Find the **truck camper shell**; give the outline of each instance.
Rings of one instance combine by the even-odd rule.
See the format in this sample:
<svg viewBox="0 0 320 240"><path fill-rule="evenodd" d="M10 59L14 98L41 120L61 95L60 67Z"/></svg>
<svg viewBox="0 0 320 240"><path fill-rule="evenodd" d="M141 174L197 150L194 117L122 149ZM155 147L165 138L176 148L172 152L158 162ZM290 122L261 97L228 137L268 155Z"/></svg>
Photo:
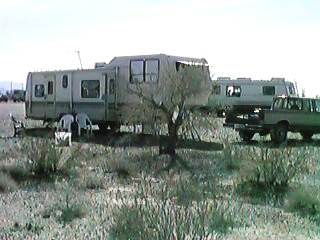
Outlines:
<svg viewBox="0 0 320 240"><path fill-rule="evenodd" d="M137 95L128 89L128 86L138 84L151 91L156 85L163 84L165 74L170 71L179 71L179 68L189 65L197 65L201 66L203 71L207 74L209 83L209 70L206 59L180 57L161 54L143 55L136 56L116 57L107 64L103 62L96 63L94 69L80 70L70 70L35 72L28 73L26 88L26 100L25 105L27 118L49 121L59 121L62 115L69 113L75 115L78 113L83 112L87 114L93 123L117 123L121 124L134 123L153 123L151 116L143 115L133 116L132 111L133 107L147 108L146 104L142 102ZM199 107L206 106L209 92L198 94L188 101L191 107Z"/></svg>

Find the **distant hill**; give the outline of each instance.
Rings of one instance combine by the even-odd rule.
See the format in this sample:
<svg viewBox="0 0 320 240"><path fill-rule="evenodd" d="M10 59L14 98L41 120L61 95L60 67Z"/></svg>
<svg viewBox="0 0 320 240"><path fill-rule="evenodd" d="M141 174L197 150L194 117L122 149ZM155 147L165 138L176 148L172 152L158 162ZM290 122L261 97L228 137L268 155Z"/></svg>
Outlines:
<svg viewBox="0 0 320 240"><path fill-rule="evenodd" d="M25 89L25 84L23 83L14 82L6 81L0 81L0 93L4 94L8 91L19 89L19 90L24 89Z"/></svg>

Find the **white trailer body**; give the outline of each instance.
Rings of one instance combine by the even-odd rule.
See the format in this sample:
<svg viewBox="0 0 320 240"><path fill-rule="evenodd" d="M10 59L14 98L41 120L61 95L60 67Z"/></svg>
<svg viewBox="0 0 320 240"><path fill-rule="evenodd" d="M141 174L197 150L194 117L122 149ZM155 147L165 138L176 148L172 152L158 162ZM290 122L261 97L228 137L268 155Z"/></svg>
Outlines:
<svg viewBox="0 0 320 240"><path fill-rule="evenodd" d="M161 54L155 55L148 55L124 57L115 57L109 64L97 63L95 69L81 70L48 71L44 72L32 72L28 74L26 88L26 118L50 121L58 121L63 114L70 113L74 115L80 112L87 113L92 122L97 124L109 122L126 123L134 122L145 123L149 123L154 121L147 116L139 115L133 118L132 111L132 107L138 105L142 108L146 107L135 93L129 91L128 86L138 84L152 90L156 85L163 84L163 76L169 71L178 71L181 65L200 65L207 74L209 82L209 70L205 59L201 59L178 57ZM188 103L193 106L206 106L209 92L206 92L189 99Z"/></svg>
<svg viewBox="0 0 320 240"><path fill-rule="evenodd" d="M273 98L277 96L297 96L296 90L293 83L285 80L284 78L273 78L270 80L262 80L240 79L236 79L234 80L226 78L218 78L218 80L212 80L212 91L209 97L208 102L209 107L215 109L219 111L224 111L230 109L234 109L246 112L250 112L256 108L260 108L265 109L270 108L272 103Z"/></svg>

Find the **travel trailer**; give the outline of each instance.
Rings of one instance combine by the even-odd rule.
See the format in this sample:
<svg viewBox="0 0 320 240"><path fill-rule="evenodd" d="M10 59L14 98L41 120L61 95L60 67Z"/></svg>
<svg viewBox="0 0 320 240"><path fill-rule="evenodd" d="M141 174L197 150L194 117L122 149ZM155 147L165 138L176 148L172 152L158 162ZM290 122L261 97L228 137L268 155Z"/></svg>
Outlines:
<svg viewBox="0 0 320 240"><path fill-rule="evenodd" d="M287 96L296 96L297 94L293 83L285 80L284 78L273 78L270 80L252 80L249 78L238 78L233 80L228 77L222 77L212 81L212 91L208 99L208 107L215 110L221 114L226 111L231 111L239 113L248 113L252 112L256 109L269 109L272 103L273 97L282 95Z"/></svg>
<svg viewBox="0 0 320 240"><path fill-rule="evenodd" d="M142 101L137 94L130 90L134 85L146 89L151 93L156 86L160 84L164 84L166 74L171 71L179 71L180 67L199 66L209 79L205 79L210 84L209 70L206 59L178 57L161 54L157 55L144 55L138 56L116 57L107 64L102 62L96 63L94 69L82 70L69 70L37 72L30 72L27 77L25 105L27 118L48 121L59 121L63 115L68 114L86 113L94 124L101 126L113 126L121 124L140 123L153 123L155 115L148 115L146 103ZM187 101L190 107L198 107L205 106L210 92L208 91L203 93L199 93ZM135 115L133 109L138 107L140 112Z"/></svg>

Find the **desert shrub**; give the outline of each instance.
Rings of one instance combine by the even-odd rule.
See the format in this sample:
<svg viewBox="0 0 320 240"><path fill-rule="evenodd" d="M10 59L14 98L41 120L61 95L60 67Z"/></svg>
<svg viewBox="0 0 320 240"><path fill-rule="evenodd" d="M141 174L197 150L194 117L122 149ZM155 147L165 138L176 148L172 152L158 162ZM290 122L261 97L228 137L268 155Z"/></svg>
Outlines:
<svg viewBox="0 0 320 240"><path fill-rule="evenodd" d="M224 143L224 146L221 157L220 167L228 171L240 170L241 162L243 158L242 153L239 146L233 146L232 144L228 143Z"/></svg>
<svg viewBox="0 0 320 240"><path fill-rule="evenodd" d="M57 219L60 221L64 223L69 223L73 221L74 219L81 218L85 217L87 213L87 210L85 206L83 205L76 205L72 206L69 206L61 209L61 216Z"/></svg>
<svg viewBox="0 0 320 240"><path fill-rule="evenodd" d="M39 139L33 138L24 142L22 150L25 154L27 158L28 168L32 175L37 176L47 176L51 173L56 173L58 169L58 164L60 157L60 155L55 146L55 143L50 139Z"/></svg>
<svg viewBox="0 0 320 240"><path fill-rule="evenodd" d="M233 228L234 224L231 214L227 213L226 209L218 209L216 205L202 202L192 207L182 207L172 204L169 200L165 201L150 201L150 199L141 199L141 201L135 200L132 206L123 205L121 208L117 209L114 220L109 232L111 239L187 239L193 237L207 238L211 236L220 236L228 232L229 228Z"/></svg>
<svg viewBox="0 0 320 240"><path fill-rule="evenodd" d="M53 139L46 139L29 138L24 141L18 150L24 154L19 158L24 157L26 161L26 165L24 166L27 170L31 178L41 178L50 179L61 176L64 177L71 177L76 176L75 167L78 161L79 156L84 154L81 151L81 145L76 145L69 148L64 148L56 147Z"/></svg>
<svg viewBox="0 0 320 240"><path fill-rule="evenodd" d="M29 171L23 166L21 165L13 165L11 166L3 166L1 169L3 172L7 174L18 183L20 183L28 179L29 179L30 175Z"/></svg>
<svg viewBox="0 0 320 240"><path fill-rule="evenodd" d="M313 189L303 186L298 187L300 188L296 188L291 191L287 194L287 200L285 208L288 211L297 213L303 217L308 217L312 220L320 224L320 201L318 189Z"/></svg>
<svg viewBox="0 0 320 240"><path fill-rule="evenodd" d="M290 182L298 175L307 172L310 167L309 156L308 158L309 153L307 149L289 148L291 147L273 149L265 148L248 147L244 149L246 157L244 160L240 170L240 175L241 179L237 189L240 194L249 196L253 200L265 199L267 197L274 197L277 202L279 197L283 198L285 193L288 188Z"/></svg>
<svg viewBox="0 0 320 240"><path fill-rule="evenodd" d="M102 178L98 176L94 175L90 175L84 178L84 186L83 186L84 188L93 190L94 189L100 189L104 188L104 183Z"/></svg>
<svg viewBox="0 0 320 240"><path fill-rule="evenodd" d="M138 170L134 164L130 161L129 157L126 152L124 152L120 154L117 154L113 151L115 150L111 150L106 153L106 160L102 163L101 167L104 173L108 173L112 174L112 176L120 180L125 180L137 175Z"/></svg>
<svg viewBox="0 0 320 240"><path fill-rule="evenodd" d="M7 175L3 173L0 172L0 192L5 192L12 191L17 189L17 185L15 181Z"/></svg>
<svg viewBox="0 0 320 240"><path fill-rule="evenodd" d="M192 204L194 202L199 202L209 197L214 197L216 190L215 182L216 184L216 179L213 177L204 181L196 177L190 178L179 177L177 181L171 181L167 187L167 190L170 198L175 200L178 205L183 205L187 206Z"/></svg>

